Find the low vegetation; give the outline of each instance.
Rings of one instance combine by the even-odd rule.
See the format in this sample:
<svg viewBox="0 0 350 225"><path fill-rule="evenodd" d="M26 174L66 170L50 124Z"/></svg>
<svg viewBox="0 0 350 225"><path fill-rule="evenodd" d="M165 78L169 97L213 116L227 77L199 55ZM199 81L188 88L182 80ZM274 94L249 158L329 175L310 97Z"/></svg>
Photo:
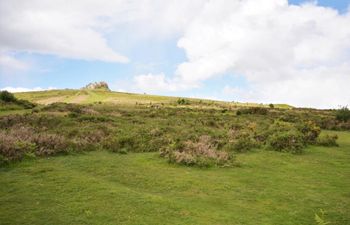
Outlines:
<svg viewBox="0 0 350 225"><path fill-rule="evenodd" d="M216 146L213 142L209 136L200 136L195 142L191 141L187 141L183 143L179 144L174 144L168 145L165 149L161 150L161 156L165 157L171 162L185 165L190 166L196 165L202 167L207 167L215 165L218 166L230 166L234 162L233 158L232 153L225 151L218 151Z"/></svg>
<svg viewBox="0 0 350 225"><path fill-rule="evenodd" d="M327 111L293 110L288 110L269 107L246 107L236 108L229 106L214 105L208 108L207 103L178 99L176 105L186 105L186 107L177 107L171 103L156 105L151 103L147 105L119 105L103 103L85 104L56 103L35 107L29 113L8 115L0 117L0 146L1 164L7 164L12 161L19 161L25 157L46 156L104 149L113 152L125 154L129 152L161 152L161 156L166 158L169 162L192 166L206 167L211 166L229 166L236 165L234 155L256 149L263 149L296 154L302 154L307 145L337 146L336 138L332 136L319 136L322 127L326 129L328 124L333 124L329 128L340 129L346 129L348 122L339 119L336 114ZM22 104L32 107L36 106L26 100L19 100L7 92L2 92L1 102Z"/></svg>
<svg viewBox="0 0 350 225"><path fill-rule="evenodd" d="M0 111L16 110L25 109L31 109L35 107L35 104L32 103L26 100L20 100L16 98L13 94L7 91L0 91Z"/></svg>
<svg viewBox="0 0 350 225"><path fill-rule="evenodd" d="M349 209L347 194L349 165L349 140L350 120L346 119L347 108L336 110L319 110L281 107L277 105L257 105L190 99L128 94L86 89L79 91L70 90L30 93L13 95L7 92L1 92L1 108L4 113L0 115L0 177L3 184L0 188L0 218L8 218L4 224L84 224L89 223L110 224L232 224L233 220L240 224L254 224L258 221L267 224L310 224L321 221L325 217L334 224L346 224L350 219L346 213ZM37 217L27 213L30 207L38 211ZM76 204L81 197L88 199L81 207ZM317 214L321 208L327 209L326 216ZM82 104L66 103L83 99L81 95L85 96ZM23 206L23 216L14 216L18 211ZM56 95L61 93L60 102L53 102ZM40 104L33 104L27 100L34 100ZM60 201L53 197L60 196ZM91 201L91 196L98 196ZM21 199L21 206L16 204ZM54 214L59 213L60 219Z"/></svg>

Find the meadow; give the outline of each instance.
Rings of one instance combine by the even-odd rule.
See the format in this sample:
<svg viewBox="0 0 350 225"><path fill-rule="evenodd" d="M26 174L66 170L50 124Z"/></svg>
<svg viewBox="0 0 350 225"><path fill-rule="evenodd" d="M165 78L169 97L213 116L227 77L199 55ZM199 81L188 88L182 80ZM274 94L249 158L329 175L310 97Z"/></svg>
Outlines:
<svg viewBox="0 0 350 225"><path fill-rule="evenodd" d="M205 100L86 90L55 90L46 92L16 93L17 100L37 103L31 107L27 102L0 103L0 145L1 153L0 182L0 224L306 224L350 224L350 142L349 121L337 118L337 111L293 108L287 105L267 105L248 103L233 103Z"/></svg>

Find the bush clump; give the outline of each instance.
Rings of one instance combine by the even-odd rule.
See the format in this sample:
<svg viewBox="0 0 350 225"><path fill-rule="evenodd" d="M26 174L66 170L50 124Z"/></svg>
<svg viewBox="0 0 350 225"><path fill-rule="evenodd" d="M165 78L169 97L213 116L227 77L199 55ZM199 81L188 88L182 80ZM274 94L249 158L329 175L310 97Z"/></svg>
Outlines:
<svg viewBox="0 0 350 225"><path fill-rule="evenodd" d="M11 93L7 91L0 91L0 99L1 101L9 103L10 102L16 102L17 100L15 96Z"/></svg>
<svg viewBox="0 0 350 225"><path fill-rule="evenodd" d="M227 144L225 145L224 149L229 151L242 152L246 152L255 147L256 147L260 146L254 137L254 133L252 131L244 130L231 130L229 133L229 140Z"/></svg>
<svg viewBox="0 0 350 225"><path fill-rule="evenodd" d="M111 136L104 141L103 147L109 151L117 153L119 153L125 154L129 151L133 151L136 145L135 140L133 137L125 135L120 135L122 136Z"/></svg>
<svg viewBox="0 0 350 225"><path fill-rule="evenodd" d="M16 106L22 108L27 109L31 109L35 107L35 104L30 102L26 100L20 100L16 98L13 94L7 91L0 91L0 105L4 105L8 107L8 106L12 105L15 110L16 108ZM12 107L8 108L11 109L11 108Z"/></svg>
<svg viewBox="0 0 350 225"><path fill-rule="evenodd" d="M344 107L343 107L340 109L336 111L336 119L339 121L344 122L348 122L346 121L350 120L350 111L346 106Z"/></svg>
<svg viewBox="0 0 350 225"><path fill-rule="evenodd" d="M303 138L299 133L290 131L288 132L277 133L270 136L268 140L268 146L274 150L276 151L285 152L290 152L294 154L301 154L303 151L304 146L303 142Z"/></svg>
<svg viewBox="0 0 350 225"><path fill-rule="evenodd" d="M43 133L36 135L33 137L33 141L37 147L35 151L35 155L40 156L47 156L60 154L64 153L68 153L70 148L69 142L66 139L66 138L60 135L54 134L50 134Z"/></svg>
<svg viewBox="0 0 350 225"><path fill-rule="evenodd" d="M267 108L259 107L251 107L247 108L244 108L237 110L236 114L238 115L249 114L263 115L267 115L268 114L268 110Z"/></svg>
<svg viewBox="0 0 350 225"><path fill-rule="evenodd" d="M184 98L180 98L177 100L177 104L182 105L189 105L190 103L190 101Z"/></svg>
<svg viewBox="0 0 350 225"><path fill-rule="evenodd" d="M317 145L328 147L334 147L332 146L336 147L339 146L337 143L338 136L337 135L333 135L325 134L327 135L320 136L317 140Z"/></svg>
<svg viewBox="0 0 350 225"><path fill-rule="evenodd" d="M0 135L0 165L4 165L9 163L9 162L22 160L21 159L25 156L23 155L34 152L36 147L35 144L31 143L27 141L21 141L16 138L17 137L10 136L5 133L1 132Z"/></svg>
<svg viewBox="0 0 350 225"><path fill-rule="evenodd" d="M55 154L65 153L69 151L71 146L70 142L64 137L58 134L38 133L33 129L28 127L17 127L15 126L8 130L4 130L0 132L0 152L2 164L6 162L17 161L21 160L25 155L42 156L57 155Z"/></svg>
<svg viewBox="0 0 350 225"><path fill-rule="evenodd" d="M161 151L161 156L167 158L170 162L190 166L208 167L213 166L227 166L232 165L234 160L233 155L229 153L224 151L218 151L215 146L212 142L210 136L200 136L196 142L191 141L187 141L183 143L179 144L174 144Z"/></svg>
<svg viewBox="0 0 350 225"><path fill-rule="evenodd" d="M302 133L291 124L286 122L278 121L273 124L268 131L270 135L268 136L267 141L267 147L273 150L281 152L289 152L295 154L301 154L303 151L304 146L305 148L304 136Z"/></svg>
<svg viewBox="0 0 350 225"><path fill-rule="evenodd" d="M316 123L312 121L308 121L306 122L297 124L298 130L302 133L304 138L304 142L307 144L315 144L318 137L321 131L320 127L316 125Z"/></svg>

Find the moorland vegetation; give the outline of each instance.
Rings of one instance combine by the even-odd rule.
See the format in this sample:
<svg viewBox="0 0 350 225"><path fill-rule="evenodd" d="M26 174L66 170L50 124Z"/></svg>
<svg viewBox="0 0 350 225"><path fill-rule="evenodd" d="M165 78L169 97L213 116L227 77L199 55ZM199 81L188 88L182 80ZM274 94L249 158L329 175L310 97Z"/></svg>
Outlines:
<svg viewBox="0 0 350 225"><path fill-rule="evenodd" d="M350 130L350 121L346 119L348 111L346 107L339 110L287 109L272 107L233 107L229 105L212 105L208 108L202 101L192 102L188 99L179 99L168 104L152 104L118 105L99 102L85 105L64 103L55 103L43 106L38 106L26 100L19 100L10 93L6 92L1 92L2 107L9 108L7 104L25 108L30 110L23 114L8 115L0 117L0 160L2 165L28 157L47 156L97 150L105 150L118 153L139 152L158 152L170 162L191 166L207 167L212 166L235 166L235 154L249 151L253 149L260 149L297 154L302 154L307 145L337 146L337 135L320 135L321 129L336 130Z"/></svg>

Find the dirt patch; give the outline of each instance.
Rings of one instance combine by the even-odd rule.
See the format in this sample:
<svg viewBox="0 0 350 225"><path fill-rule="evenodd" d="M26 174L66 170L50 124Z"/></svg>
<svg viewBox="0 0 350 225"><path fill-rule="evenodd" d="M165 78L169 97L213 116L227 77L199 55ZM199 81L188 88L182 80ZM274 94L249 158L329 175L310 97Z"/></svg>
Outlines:
<svg viewBox="0 0 350 225"><path fill-rule="evenodd" d="M69 101L69 103L73 103L78 104L83 102L90 96L86 95L80 95L73 98L73 99Z"/></svg>
<svg viewBox="0 0 350 225"><path fill-rule="evenodd" d="M47 105L50 104L57 102L64 102L65 98L65 96L60 96L62 97L53 97L49 98L36 101L36 103Z"/></svg>

